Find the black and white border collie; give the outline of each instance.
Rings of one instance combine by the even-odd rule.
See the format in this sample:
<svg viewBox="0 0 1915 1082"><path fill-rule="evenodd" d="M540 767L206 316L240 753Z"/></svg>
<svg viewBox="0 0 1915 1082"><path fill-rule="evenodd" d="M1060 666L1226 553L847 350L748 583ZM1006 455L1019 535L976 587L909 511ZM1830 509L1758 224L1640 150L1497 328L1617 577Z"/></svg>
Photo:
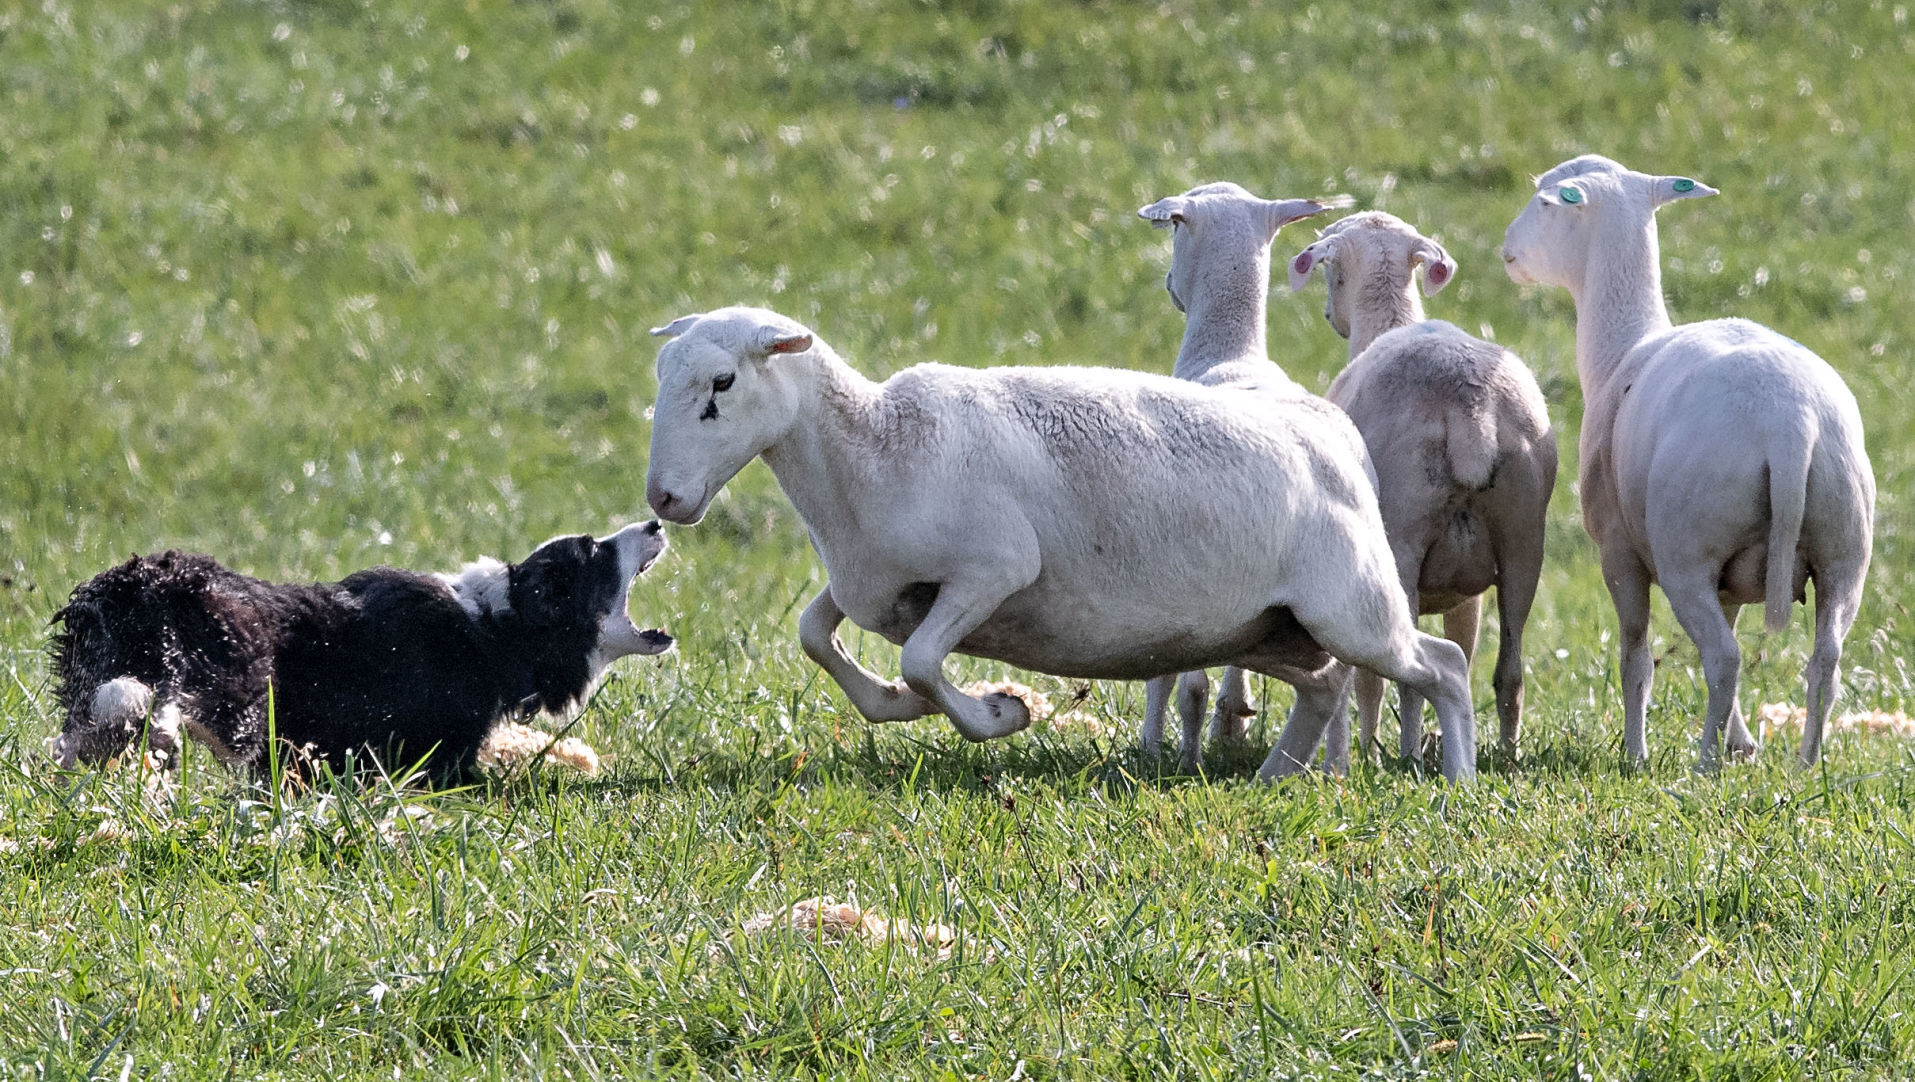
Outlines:
<svg viewBox="0 0 1915 1082"><path fill-rule="evenodd" d="M667 548L658 521L627 526L602 540L579 534L550 540L517 565L484 558L453 574L433 575L378 566L333 584L276 584L235 573L206 556L175 551L132 559L80 585L56 616L51 658L65 721L50 749L60 765L101 764L137 746L167 769L178 766L181 734L205 743L223 763L267 770L269 687L274 733L301 764L325 763L338 773L375 762L394 772L422 762L435 781L465 774L487 734L501 720L569 709L586 699L609 664L626 655L663 653L673 642L662 630L638 630L626 612L631 585Z"/></svg>

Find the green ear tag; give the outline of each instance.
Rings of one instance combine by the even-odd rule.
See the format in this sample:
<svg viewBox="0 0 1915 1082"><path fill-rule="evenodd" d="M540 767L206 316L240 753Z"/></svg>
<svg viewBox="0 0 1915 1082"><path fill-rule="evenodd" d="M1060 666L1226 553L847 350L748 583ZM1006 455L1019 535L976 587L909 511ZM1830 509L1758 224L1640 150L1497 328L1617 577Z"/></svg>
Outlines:
<svg viewBox="0 0 1915 1082"><path fill-rule="evenodd" d="M1694 190L1696 186L1696 182L1688 178L1676 178L1672 185L1673 190L1678 193L1686 193Z"/></svg>
<svg viewBox="0 0 1915 1082"><path fill-rule="evenodd" d="M1572 187L1564 186L1559 189L1559 197L1562 203L1574 205L1582 202L1582 194L1579 190Z"/></svg>

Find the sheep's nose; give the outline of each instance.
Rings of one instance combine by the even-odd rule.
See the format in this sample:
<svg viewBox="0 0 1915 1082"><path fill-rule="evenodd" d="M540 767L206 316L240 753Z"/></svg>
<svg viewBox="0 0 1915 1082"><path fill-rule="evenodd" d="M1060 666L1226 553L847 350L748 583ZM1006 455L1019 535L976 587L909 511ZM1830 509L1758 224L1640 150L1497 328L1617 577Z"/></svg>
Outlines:
<svg viewBox="0 0 1915 1082"><path fill-rule="evenodd" d="M657 514L667 516L672 508L680 502L678 497L663 487L655 484L648 484L647 493L647 501L650 506ZM657 523L652 523L655 528Z"/></svg>

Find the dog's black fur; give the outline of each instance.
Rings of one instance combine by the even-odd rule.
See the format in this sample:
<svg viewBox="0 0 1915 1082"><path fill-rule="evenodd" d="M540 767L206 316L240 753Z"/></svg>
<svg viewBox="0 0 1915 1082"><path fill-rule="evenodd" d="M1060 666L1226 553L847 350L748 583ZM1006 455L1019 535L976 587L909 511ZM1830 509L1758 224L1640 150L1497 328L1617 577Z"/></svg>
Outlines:
<svg viewBox="0 0 1915 1082"><path fill-rule="evenodd" d="M614 613L622 621L629 583L664 547L656 521L642 528L645 558L620 553L619 534L602 542L583 535L549 541L520 564L496 567L495 597L460 597L454 579L383 567L356 573L335 584L275 584L233 572L207 556L175 551L132 559L80 585L54 617L53 666L64 715L65 761L105 762L145 734L163 744L177 739L146 724L170 706L185 733L208 743L226 762L267 769L269 688L274 732L300 763L325 763L338 773L367 765L367 755L393 771L424 761L430 776L443 781L465 774L490 729L502 719L570 708L588 693L606 662L627 653L663 651L672 641L664 632L629 630L638 643L606 654L601 629ZM106 710L96 712L101 686L120 680Z"/></svg>

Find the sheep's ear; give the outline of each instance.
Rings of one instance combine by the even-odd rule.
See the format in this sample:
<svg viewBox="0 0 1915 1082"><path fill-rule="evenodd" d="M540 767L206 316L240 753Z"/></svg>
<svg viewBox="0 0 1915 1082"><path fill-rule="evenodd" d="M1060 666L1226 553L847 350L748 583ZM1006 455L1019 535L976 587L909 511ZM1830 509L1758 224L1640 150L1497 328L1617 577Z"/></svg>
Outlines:
<svg viewBox="0 0 1915 1082"><path fill-rule="evenodd" d="M1288 275L1290 288L1293 293L1301 291L1307 286L1311 273L1320 265L1332 257L1334 253L1334 243L1326 239L1322 239L1303 249L1289 262Z"/></svg>
<svg viewBox="0 0 1915 1082"><path fill-rule="evenodd" d="M1172 196L1140 208L1137 213L1139 217L1149 222L1153 228L1168 228L1185 220L1185 214L1189 207L1189 201L1181 196Z"/></svg>
<svg viewBox="0 0 1915 1082"><path fill-rule="evenodd" d="M664 325L652 328L649 333L657 337L674 338L684 333L695 322L699 319L700 315L687 315L673 320Z"/></svg>
<svg viewBox="0 0 1915 1082"><path fill-rule="evenodd" d="M1321 213L1330 208L1314 200L1302 199L1289 199L1265 202L1264 207L1267 217L1267 226L1272 236L1286 224Z"/></svg>
<svg viewBox="0 0 1915 1082"><path fill-rule="evenodd" d="M1578 207L1586 204L1590 200L1587 191L1580 186L1572 183L1561 183L1539 187L1538 197L1543 203L1555 206Z"/></svg>
<svg viewBox="0 0 1915 1082"><path fill-rule="evenodd" d="M1431 296L1442 290L1453 277L1457 268L1454 260L1439 244L1426 239L1417 248L1413 256L1413 262L1420 262L1424 268L1422 289L1426 296Z"/></svg>
<svg viewBox="0 0 1915 1082"><path fill-rule="evenodd" d="M1719 194L1717 190L1691 178L1672 176L1661 176L1653 178L1653 199L1656 207L1680 199L1697 198Z"/></svg>
<svg viewBox="0 0 1915 1082"><path fill-rule="evenodd" d="M805 352L812 347L814 339L810 333L800 331L794 332L772 327L761 328L759 335L759 344L762 352L768 356L778 354L793 354Z"/></svg>

